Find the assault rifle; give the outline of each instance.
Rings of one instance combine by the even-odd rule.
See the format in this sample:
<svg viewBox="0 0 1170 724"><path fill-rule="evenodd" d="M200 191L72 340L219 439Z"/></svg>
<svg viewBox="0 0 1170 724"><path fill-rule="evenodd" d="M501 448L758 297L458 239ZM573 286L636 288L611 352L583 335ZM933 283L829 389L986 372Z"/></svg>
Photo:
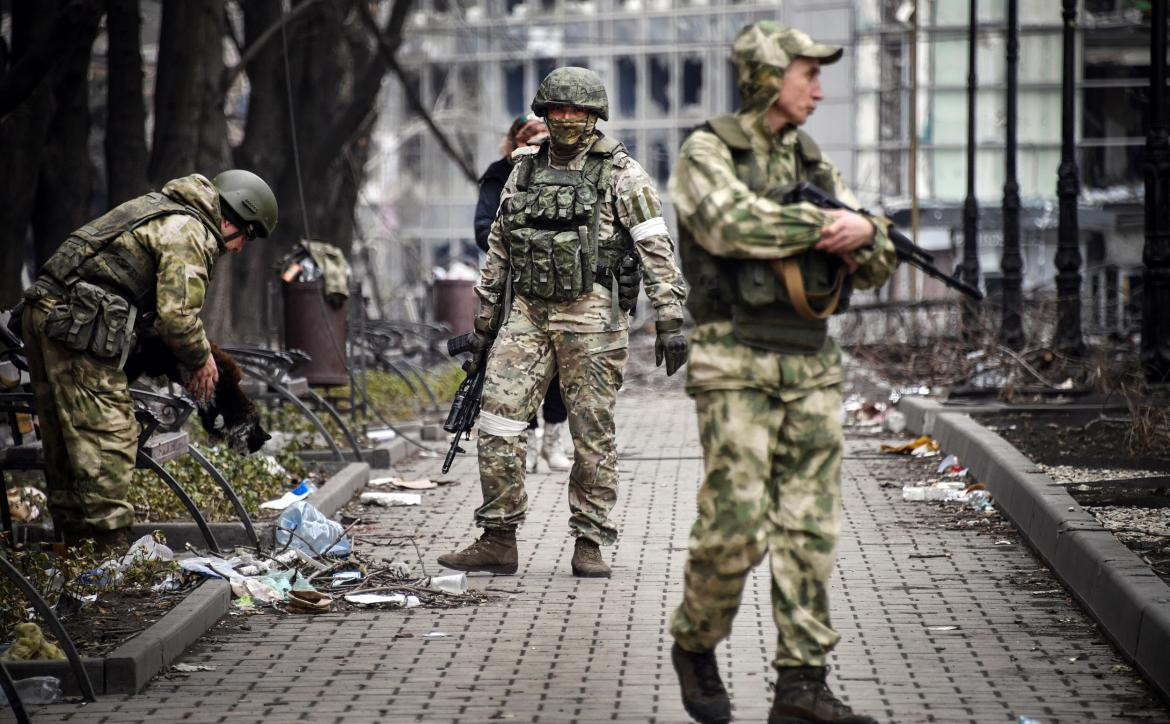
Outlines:
<svg viewBox="0 0 1170 724"><path fill-rule="evenodd" d="M455 435L444 461L442 471L445 475L451 466L456 454L466 452L459 445L461 438L466 435L470 440L470 433L480 412L483 386L486 375L488 348L484 348L476 357L474 371L468 373L455 394L446 421L443 426L444 430ZM448 340L447 346L448 354L453 357L473 349L475 333L468 333ZM465 371L469 369L470 363L464 363Z"/></svg>
<svg viewBox="0 0 1170 724"><path fill-rule="evenodd" d="M933 256L918 246L903 233L891 225L888 230L888 236L894 245L898 259L920 269L925 273L952 288L977 301L984 298L983 292L962 280L942 271L933 265ZM821 208L846 210L866 216L873 216L868 211L852 208L813 184L806 182L799 182L784 193L783 203L795 203L805 201Z"/></svg>

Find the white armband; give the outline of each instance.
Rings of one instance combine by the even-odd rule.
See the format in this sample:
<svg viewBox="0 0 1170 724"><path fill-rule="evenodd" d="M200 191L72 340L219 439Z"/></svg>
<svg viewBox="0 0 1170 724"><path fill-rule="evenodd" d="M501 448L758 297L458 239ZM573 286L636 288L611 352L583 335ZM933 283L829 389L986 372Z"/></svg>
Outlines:
<svg viewBox="0 0 1170 724"><path fill-rule="evenodd" d="M632 237L635 242L657 235L664 235L669 236L669 232L664 220L661 216L646 220L636 225L629 230Z"/></svg>
<svg viewBox="0 0 1170 724"><path fill-rule="evenodd" d="M528 421L511 420L489 412L481 411L477 427L483 432L502 437L516 437L528 429Z"/></svg>

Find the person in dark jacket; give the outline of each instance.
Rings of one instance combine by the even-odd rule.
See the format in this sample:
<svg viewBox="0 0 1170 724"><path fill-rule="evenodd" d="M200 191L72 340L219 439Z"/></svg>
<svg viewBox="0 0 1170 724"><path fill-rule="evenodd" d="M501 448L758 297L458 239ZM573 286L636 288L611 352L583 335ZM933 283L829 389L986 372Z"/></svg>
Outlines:
<svg viewBox="0 0 1170 724"><path fill-rule="evenodd" d="M475 235L477 245L486 253L489 232L498 210L501 192L512 170L511 154L514 150L527 144L533 139L541 138L547 134L547 128L541 118L532 113L525 113L515 118L501 148L503 156L489 165L479 180L479 194L475 215ZM568 415L561 393L558 374L551 382L542 407L545 430L538 446L537 439L537 420L534 416L529 425L526 465L528 472L535 472L539 459L543 459L551 470L568 470L572 464L560 445L564 423Z"/></svg>
<svg viewBox="0 0 1170 724"><path fill-rule="evenodd" d="M479 180L479 195L476 207L474 224L476 242L480 249L486 253L488 249L487 242L490 228L496 217L502 189L512 169L511 154L515 149L525 145L532 139L547 134L547 128L540 118L529 112L515 118L501 147L502 157L490 164Z"/></svg>

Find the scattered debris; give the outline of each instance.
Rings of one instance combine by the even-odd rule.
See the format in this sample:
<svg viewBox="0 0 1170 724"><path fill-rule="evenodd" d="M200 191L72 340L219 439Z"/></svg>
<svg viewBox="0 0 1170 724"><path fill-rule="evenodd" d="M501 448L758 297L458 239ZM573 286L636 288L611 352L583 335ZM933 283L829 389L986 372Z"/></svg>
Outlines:
<svg viewBox="0 0 1170 724"><path fill-rule="evenodd" d="M375 505L384 507L405 506L412 506L421 504L421 495L416 493L372 492L363 492L359 499L362 504L369 505Z"/></svg>
<svg viewBox="0 0 1170 724"><path fill-rule="evenodd" d="M900 445L888 444L881 444L880 449L884 452L895 454L909 454L916 457L930 457L939 454L940 447L938 443L928 436L924 435L909 442Z"/></svg>
<svg viewBox="0 0 1170 724"><path fill-rule="evenodd" d="M299 483L296 487L289 491L279 498L260 503L259 507L263 509L278 510L284 510L294 503L305 498L318 489L310 480L306 478Z"/></svg>
<svg viewBox="0 0 1170 724"><path fill-rule="evenodd" d="M14 640L7 650L0 654L0 661L18 661L36 659L48 659L55 660L66 659L65 655L59 647L46 639L41 629L36 623L27 622L18 624L14 628Z"/></svg>
<svg viewBox="0 0 1170 724"><path fill-rule="evenodd" d="M217 665L201 664L176 663L171 668L172 671L182 673L190 673L202 671L213 671L217 670Z"/></svg>
<svg viewBox="0 0 1170 724"><path fill-rule="evenodd" d="M390 486L404 489L421 490L438 487L438 483L432 481L428 479L407 480L399 477L386 477L376 478L369 481L368 486L375 487Z"/></svg>
<svg viewBox="0 0 1170 724"><path fill-rule="evenodd" d="M46 494L38 488L33 486L25 486L8 490L6 496L12 519L19 522L27 522L36 520L47 507L47 501Z"/></svg>

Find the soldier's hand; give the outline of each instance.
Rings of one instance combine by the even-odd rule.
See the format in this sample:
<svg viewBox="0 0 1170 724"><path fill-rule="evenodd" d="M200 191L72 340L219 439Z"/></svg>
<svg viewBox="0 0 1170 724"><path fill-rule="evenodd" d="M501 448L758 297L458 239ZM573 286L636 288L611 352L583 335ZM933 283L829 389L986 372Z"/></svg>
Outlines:
<svg viewBox="0 0 1170 724"><path fill-rule="evenodd" d="M822 230L821 239L814 247L819 250L840 255L850 253L873 243L875 236L875 226L868 218L859 214L842 210L835 210L827 212L834 220Z"/></svg>
<svg viewBox="0 0 1170 724"><path fill-rule="evenodd" d="M188 381L186 387L197 403L206 403L211 401L214 393L215 386L218 380L219 372L213 355L209 353L204 365L193 374Z"/></svg>
<svg viewBox="0 0 1170 724"><path fill-rule="evenodd" d="M491 347L494 342L494 338L480 331L475 331L469 345L472 357L463 363L462 367L468 376L476 374L481 358L486 362L486 356L485 352Z"/></svg>
<svg viewBox="0 0 1170 724"><path fill-rule="evenodd" d="M625 313L631 313L637 302L641 281L641 269L638 259L632 255L625 255L621 262L618 275L619 293L619 306Z"/></svg>
<svg viewBox="0 0 1170 724"><path fill-rule="evenodd" d="M656 330L657 334L655 348L656 366L660 366L666 361L666 372L668 376L672 375L687 361L687 341L682 332L683 320L660 320L656 322Z"/></svg>

